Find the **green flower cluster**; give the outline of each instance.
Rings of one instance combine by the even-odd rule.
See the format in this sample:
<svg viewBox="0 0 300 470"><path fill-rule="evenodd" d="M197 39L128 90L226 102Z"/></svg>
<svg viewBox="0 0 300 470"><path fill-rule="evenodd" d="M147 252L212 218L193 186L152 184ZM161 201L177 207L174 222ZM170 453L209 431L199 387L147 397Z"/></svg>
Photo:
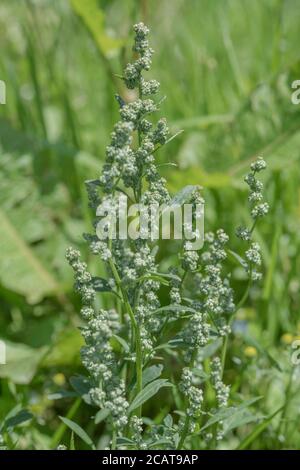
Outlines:
<svg viewBox="0 0 300 470"><path fill-rule="evenodd" d="M236 232L237 236L249 244L249 248L245 253L245 257L244 266L251 280L258 280L261 278L261 274L258 270L261 264L260 245L256 243L251 242L252 238L252 234L258 219L263 217L268 214L269 208L268 203L263 201L263 183L256 178L256 174L266 169L266 163L262 157L258 157L256 161L251 164L251 172L245 176L245 181L248 185L250 190L248 198L250 206L250 212L253 223L251 228L239 226Z"/></svg>
<svg viewBox="0 0 300 470"><path fill-rule="evenodd" d="M229 237L222 229L206 234L203 252L192 249L191 241L186 237L179 252L179 267L171 267L167 273L160 273L155 259L157 251L152 241L141 236L135 239L98 238L96 229L99 218L97 214L94 223L95 233L83 235L92 253L104 263L107 273L105 280L92 276L80 258L80 253L70 247L67 252L67 258L74 271L76 289L80 294L82 302L81 316L85 324L81 331L86 343L81 353L82 361L89 374L90 387L88 396L93 405L108 412L108 424L112 432L111 448L116 448L121 437L122 446L140 449L155 448L156 442L163 441L168 448L184 448L185 442L194 431L200 415L215 413L228 406L229 390L222 379L228 338L236 308L230 274L226 268ZM120 194L126 195L129 201L147 206L154 204L173 205L165 181L159 174L154 155L157 149L168 142L169 130L165 119L159 119L155 126L148 116L158 110L160 102L148 97L158 92L159 84L156 80L146 81L141 73L150 69L153 52L148 43L148 28L141 23L134 26L135 36L133 50L136 60L126 66L122 78L127 89L134 90L135 100L126 103L120 95L116 97L119 105L120 119L114 126L109 144L106 149L106 158L100 178L86 182L90 207L97 210L96 214L119 210ZM143 431L142 405L137 406L130 412L132 402L141 396L152 358L159 359L160 349L184 365L178 388L182 395L182 403L186 403L186 409L180 419L174 422L172 416L167 415L161 424L151 423ZM249 201L253 226L238 228L238 236L247 242L244 264L251 280L260 277L257 268L261 263L259 246L251 240L253 230L258 219L267 213L268 205L263 200L262 193L263 185L255 176L267 166L261 158L251 165L251 172L245 179L250 189ZM209 411L203 409L203 387L200 375L210 380L215 393L216 408ZM116 310L99 308L95 293L104 290L114 295ZM208 374L204 373L203 359L206 349L213 343L222 344L222 362L216 352L208 356ZM196 188L186 202L196 207L204 202ZM168 288L170 304L162 307L159 292L162 285ZM108 216L105 227L108 235L112 233L114 223ZM201 235L187 224L183 227L197 239ZM216 437L219 441L224 435L223 425L219 423Z"/></svg>

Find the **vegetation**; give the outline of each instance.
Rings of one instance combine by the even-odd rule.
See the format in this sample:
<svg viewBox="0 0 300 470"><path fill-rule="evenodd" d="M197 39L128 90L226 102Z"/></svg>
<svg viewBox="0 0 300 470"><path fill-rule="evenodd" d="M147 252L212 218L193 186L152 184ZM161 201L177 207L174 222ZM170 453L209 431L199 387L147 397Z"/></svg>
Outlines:
<svg viewBox="0 0 300 470"><path fill-rule="evenodd" d="M0 78L6 82L7 104L0 106L1 185L0 204L0 278L1 338L6 344L7 364L0 366L0 421L1 447L11 449L98 448L299 449L298 400L299 371L293 354L299 332L299 150L299 107L291 102L291 83L300 76L296 37L300 11L297 1L159 1L53 1L9 1L1 2L1 37L5 52L0 59ZM184 247L178 260L178 244L161 240L155 258L146 243L131 243L133 259L129 262L116 246L95 245L94 235L82 237L82 233L92 233L94 214L89 205L99 203L92 181L100 181L102 197L113 198L116 185L109 175L111 159L106 150L113 129L111 146L124 136L124 122L126 139L133 133L133 164L118 168L122 188L136 201L158 194L168 203L176 193L182 202L198 197L198 185L205 200L206 244L194 259ZM145 27L139 23L135 30L135 50L132 54L132 24L142 21L151 28L151 44L156 51L148 82L142 81L141 69L149 69ZM99 347L95 366L105 365L108 387L100 381L91 356L92 345ZM155 110L157 103L168 122L154 118L151 131L142 115ZM141 151L151 154L155 148L155 167L151 159L139 166L136 154ZM136 64L136 54L145 59L136 76L127 64ZM73 291L72 273L64 257L71 244L66 256L76 273L76 286L82 297ZM144 94L159 91L155 77L161 82L158 98L151 100ZM138 103L138 109L126 103ZM140 184L144 175L148 184Z"/></svg>

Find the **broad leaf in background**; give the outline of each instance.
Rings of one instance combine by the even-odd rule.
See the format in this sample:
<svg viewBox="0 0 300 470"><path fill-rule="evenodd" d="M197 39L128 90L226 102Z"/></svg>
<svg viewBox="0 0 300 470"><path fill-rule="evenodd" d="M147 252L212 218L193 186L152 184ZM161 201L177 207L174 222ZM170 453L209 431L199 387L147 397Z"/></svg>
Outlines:
<svg viewBox="0 0 300 470"><path fill-rule="evenodd" d="M32 419L33 417L32 413L25 409L22 409L15 415L5 419L5 427L8 428L13 428L28 421Z"/></svg>
<svg viewBox="0 0 300 470"><path fill-rule="evenodd" d="M52 295L59 291L59 286L54 278L46 269L35 255L33 251L20 235L20 234L12 224L6 214L0 208L0 252L6 256L0 256L0 281L3 286L9 289L25 296L29 303L36 303L43 299L46 295Z"/></svg>
<svg viewBox="0 0 300 470"><path fill-rule="evenodd" d="M145 386L145 387L134 399L131 404L129 408L129 411L133 411L144 403L157 393L162 387L169 387L173 385L167 380L165 379L157 379Z"/></svg>
<svg viewBox="0 0 300 470"><path fill-rule="evenodd" d="M0 366L0 378L7 378L18 384L27 384L31 382L40 364L48 349L47 347L37 348L31 348L25 344L14 343L5 340L6 350L6 364Z"/></svg>
<svg viewBox="0 0 300 470"><path fill-rule="evenodd" d="M76 327L71 329L64 329L58 336L51 349L44 359L42 363L43 367L59 367L67 365L74 365L79 363L79 354L80 350L83 345L83 341L79 331Z"/></svg>
<svg viewBox="0 0 300 470"><path fill-rule="evenodd" d="M113 52L117 50L122 46L123 42L122 40L111 37L107 35L104 29L104 15L103 11L99 8L97 0L85 0L84 2L81 0L70 0L71 5L75 13L80 17L91 34L100 51L103 56L109 56Z"/></svg>
<svg viewBox="0 0 300 470"><path fill-rule="evenodd" d="M90 447L95 450L95 446L93 442L89 436L78 424L71 420L65 417L60 417L61 421L67 426Z"/></svg>

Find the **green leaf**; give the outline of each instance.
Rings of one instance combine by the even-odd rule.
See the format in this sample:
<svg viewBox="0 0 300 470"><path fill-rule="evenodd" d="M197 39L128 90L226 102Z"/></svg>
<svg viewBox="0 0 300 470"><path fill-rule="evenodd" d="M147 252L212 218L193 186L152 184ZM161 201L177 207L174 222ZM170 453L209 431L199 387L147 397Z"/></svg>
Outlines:
<svg viewBox="0 0 300 470"><path fill-rule="evenodd" d="M248 448L251 444L268 426L271 422L275 416L283 410L284 406L282 406L279 408L262 422L255 427L252 431L239 445L236 450L244 450Z"/></svg>
<svg viewBox="0 0 300 470"><path fill-rule="evenodd" d="M135 443L133 440L125 437L117 437L117 441L116 441L118 446L122 446L131 447L129 448L135 447L136 444Z"/></svg>
<svg viewBox="0 0 300 470"><path fill-rule="evenodd" d="M139 281L142 281L151 279L157 281L166 286L169 286L169 281L167 280L162 276L156 274L152 274L150 275L146 275L139 278Z"/></svg>
<svg viewBox="0 0 300 470"><path fill-rule="evenodd" d="M157 446L161 446L157 448L160 449L162 445L166 446L172 446L172 442L169 440L164 439L160 439L158 440L153 442L148 445L148 448L151 449L155 448ZM170 447L166 447L168 448Z"/></svg>
<svg viewBox="0 0 300 470"><path fill-rule="evenodd" d="M232 178L225 173L217 172L213 172L209 173L205 171L198 166L191 166L187 168L175 171L175 170L168 172L168 186L171 192L178 190L187 180L193 185L198 185L202 186L206 188L223 188L232 186Z"/></svg>
<svg viewBox="0 0 300 470"><path fill-rule="evenodd" d="M158 379L150 383L142 390L138 394L134 399L131 404L128 410L130 412L134 410L140 406L147 401L158 392L161 388L166 387L172 386L172 385L168 380L164 379Z"/></svg>
<svg viewBox="0 0 300 470"><path fill-rule="evenodd" d="M112 337L113 338L118 341L119 344L121 345L125 352L129 352L130 348L128 344L123 338L119 336L114 334Z"/></svg>
<svg viewBox="0 0 300 470"><path fill-rule="evenodd" d="M224 433L226 433L234 429L254 422L257 423L257 421L261 420L263 418L260 416L256 415L252 413L248 410L247 409L243 409L238 411L230 416L229 415L223 423L223 427Z"/></svg>
<svg viewBox="0 0 300 470"><path fill-rule="evenodd" d="M58 400L66 398L73 398L78 396L79 395L75 392L66 390L61 390L54 393L47 395L47 398L50 400Z"/></svg>
<svg viewBox="0 0 300 470"><path fill-rule="evenodd" d="M234 117L232 114L222 114L218 115L210 114L206 116L200 116L189 118L182 119L174 122L170 123L170 127L175 129L182 128L189 131L194 129L198 130L202 130L215 125L231 123Z"/></svg>
<svg viewBox="0 0 300 470"><path fill-rule="evenodd" d="M67 428L67 425L62 422L61 422L57 429L52 437L49 448L50 447L51 449L55 449L62 440ZM81 404L82 403L81 398L77 398L73 403L67 414L67 418L70 419L74 417L79 408Z"/></svg>
<svg viewBox="0 0 300 470"><path fill-rule="evenodd" d="M150 276L157 276L172 280L181 282L181 278L178 276L174 274L170 273L164 273L158 272L160 273L150 273Z"/></svg>
<svg viewBox="0 0 300 470"><path fill-rule="evenodd" d="M273 367L275 367L278 371L282 372L282 369L280 365L273 357L269 352L269 351L262 346L258 341L251 336L244 334L243 336L244 340L259 351L261 355L265 356L269 361Z"/></svg>
<svg viewBox="0 0 300 470"><path fill-rule="evenodd" d="M21 236L19 231L14 226L5 212L0 209L0 252L6 256L0 256L0 282L6 288L25 296L28 302L32 304L38 303L47 295L52 295L60 291L59 285L54 278L44 267L36 256L34 252Z"/></svg>
<svg viewBox="0 0 300 470"><path fill-rule="evenodd" d="M199 354L202 360L206 359L210 357L221 347L222 343L222 339L220 338L216 339L218 340L212 342L205 346L201 348L199 348Z"/></svg>
<svg viewBox="0 0 300 470"><path fill-rule="evenodd" d="M151 273L150 271L150 273L143 276L139 278L139 281L142 281L147 279L151 279L156 280L163 284L164 285L168 286L169 284L169 280L174 280L178 282L182 282L181 281L180 277L173 274L167 273Z"/></svg>
<svg viewBox="0 0 300 470"><path fill-rule="evenodd" d="M236 407L231 407L218 410L205 424L201 429L201 432L216 423L223 420L224 424L226 419L229 419L228 428L225 430L227 431L234 428L242 417L245 418L246 416L244 413L245 409L247 408L262 398L263 397L256 397L246 401L240 405ZM251 414L252 420L257 420L258 418ZM250 414L248 414L247 417L250 418Z"/></svg>
<svg viewBox="0 0 300 470"><path fill-rule="evenodd" d="M99 277L93 277L92 280L92 285L95 291L96 290L98 292L107 292L112 290L107 280L103 278Z"/></svg>
<svg viewBox="0 0 300 470"><path fill-rule="evenodd" d="M99 410L95 416L95 424L98 424L105 420L109 415L110 414L110 410L104 408L104 409Z"/></svg>
<svg viewBox="0 0 300 470"><path fill-rule="evenodd" d="M164 421L163 421L166 427L171 428L173 427L173 419L171 415L169 413L164 419Z"/></svg>
<svg viewBox="0 0 300 470"><path fill-rule="evenodd" d="M125 41L111 37L106 34L104 28L104 13L99 7L98 0L85 0L84 2L81 0L70 0L71 5L74 11L81 19L89 31L102 55L107 56L112 52L120 48Z"/></svg>
<svg viewBox="0 0 300 470"><path fill-rule="evenodd" d="M79 330L76 328L71 328L69 329L64 329L59 335L55 343L52 348L49 352L45 357L43 361L43 367L55 367L67 365L73 365L80 362L80 350L84 343L84 342Z"/></svg>
<svg viewBox="0 0 300 470"><path fill-rule="evenodd" d="M159 365L154 365L147 368L143 371L142 378L143 387L144 387L149 383L158 378L161 374L164 366L161 364L157 364Z"/></svg>
<svg viewBox="0 0 300 470"><path fill-rule="evenodd" d="M229 256L236 262L244 268L246 263L245 261L240 255L233 251L229 249L228 252Z"/></svg>
<svg viewBox="0 0 300 470"><path fill-rule="evenodd" d="M190 307L184 305L178 304L169 304L171 305L161 307L154 311L153 313L155 314L157 313L169 311L174 312L182 312L180 311L187 312L196 313L198 312L194 309Z"/></svg>
<svg viewBox="0 0 300 470"><path fill-rule="evenodd" d="M38 348L32 348L26 345L19 343L13 343L5 340L6 350L6 364L0 366L0 377L9 379L18 384L26 384L30 383L34 376L40 363L48 350L48 347Z"/></svg>
<svg viewBox="0 0 300 470"><path fill-rule="evenodd" d="M70 377L70 382L73 388L76 392L87 404L91 405L91 400L89 394L89 392L91 388L91 384L88 378L84 376L78 375Z"/></svg>
<svg viewBox="0 0 300 470"><path fill-rule="evenodd" d="M210 376L202 370L201 369L193 368L192 371L195 376L200 379L200 383L202 383L208 380Z"/></svg>
<svg viewBox="0 0 300 470"><path fill-rule="evenodd" d="M75 447L75 445L74 432L71 433L70 444L70 450L76 450Z"/></svg>
<svg viewBox="0 0 300 470"><path fill-rule="evenodd" d="M78 424L71 420L67 418L59 416L59 417L63 423L67 426L79 437L89 446L94 450L96 449L96 448L93 442L89 436Z"/></svg>
<svg viewBox="0 0 300 470"><path fill-rule="evenodd" d="M18 411L15 415L14 415L10 417L7 417L4 424L5 428L13 428L28 421L32 419L33 417L32 413L25 409Z"/></svg>
<svg viewBox="0 0 300 470"><path fill-rule="evenodd" d="M182 189L172 198L170 203L168 207L172 207L178 205L182 205L190 201L193 195L196 191L200 189L200 186L196 185L187 185Z"/></svg>

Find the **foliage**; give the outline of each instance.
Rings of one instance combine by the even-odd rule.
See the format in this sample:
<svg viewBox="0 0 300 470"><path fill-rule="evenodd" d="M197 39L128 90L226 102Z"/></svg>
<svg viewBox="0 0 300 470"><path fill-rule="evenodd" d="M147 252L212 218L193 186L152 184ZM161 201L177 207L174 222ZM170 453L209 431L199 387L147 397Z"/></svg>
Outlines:
<svg viewBox="0 0 300 470"><path fill-rule="evenodd" d="M247 248L235 236L235 226L250 226L246 187L242 178L256 155L262 155L269 166L262 178L265 184L264 196L270 207L269 215L254 228L253 241L260 243L263 279L249 288L249 297L235 317L227 350L224 383L231 387L229 407L237 409L228 422L228 430L218 448L296 449L300 446L297 419L299 399L295 393L299 384L298 370L291 362L291 343L300 334L298 321L299 303L299 106L290 104L291 84L300 75L298 39L299 4L294 0L216 2L209 0L185 2L181 0L168 1L88 2L98 9L100 48L87 10L81 14L74 9L75 2L2 0L0 18L3 53L0 59L0 79L7 83L7 104L0 107L0 245L0 274L1 338L7 342L11 359L5 367L1 365L0 419L3 424L9 415L27 409L32 418L1 432L5 441L3 446L33 449L56 448L62 441L67 447L88 448L87 444L58 417L64 417L78 424L100 449L109 445L110 429L104 426L106 410L91 409L80 359L81 338L78 330L80 303L72 288L72 276L64 258L67 245L77 245L95 278L105 278L104 266L91 257L81 239L81 233L91 231L91 215L84 189L84 181L98 177L103 163L107 138L118 117L118 105L114 98L115 90L128 102L132 96L117 76L131 58L130 25L143 19L152 29L152 45L156 52L151 74L161 80L161 95L168 97L161 105L172 135L185 130L155 155L161 172L167 179L167 189L172 195L188 185L201 185L206 202L206 225L215 232L221 225L230 237L231 245L226 263L231 272L231 281L236 300L242 298L247 286L247 276L239 255ZM171 429L179 420L174 410L185 409L184 397L173 387L163 387L158 392L161 399L143 403L144 428L154 422ZM143 387L155 380L167 379L178 385L182 366L175 366L174 354L178 345L174 334L178 325L170 323L170 340L154 354L166 357L163 371L147 366ZM204 391L204 402L214 407L215 401L208 377L210 356L220 355L221 341L217 341L202 348L204 371L194 370ZM161 242L156 260L160 275L177 263L177 253L172 244ZM170 278L160 276L159 300L162 306L169 305L168 288ZM115 303L106 291L97 295L97 308L110 309ZM118 357L129 346L118 333L111 341ZM196 427L194 438L186 440L189 447L198 449L203 439ZM238 410L245 400L251 410ZM236 417L238 427L230 428ZM262 397L251 404L252 397Z"/></svg>

